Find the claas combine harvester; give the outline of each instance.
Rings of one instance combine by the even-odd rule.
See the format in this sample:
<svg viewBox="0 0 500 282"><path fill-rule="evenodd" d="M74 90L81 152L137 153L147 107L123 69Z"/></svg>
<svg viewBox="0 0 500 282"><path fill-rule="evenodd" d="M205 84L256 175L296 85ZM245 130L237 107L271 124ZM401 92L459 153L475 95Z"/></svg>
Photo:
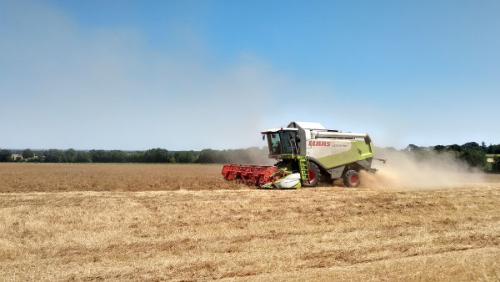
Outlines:
<svg viewBox="0 0 500 282"><path fill-rule="evenodd" d="M232 164L223 166L222 174L225 179L238 181L263 188L299 188L303 186L312 187L317 186L320 181L326 181L331 183L335 180L342 179L345 187L357 187L360 183L360 171L376 172L372 167L374 153L371 138L366 134L346 133L335 130L328 130L319 123L305 122L292 122L285 128L270 129L262 132L263 138L267 138L269 153L269 157L279 161L273 166L261 166Z"/></svg>

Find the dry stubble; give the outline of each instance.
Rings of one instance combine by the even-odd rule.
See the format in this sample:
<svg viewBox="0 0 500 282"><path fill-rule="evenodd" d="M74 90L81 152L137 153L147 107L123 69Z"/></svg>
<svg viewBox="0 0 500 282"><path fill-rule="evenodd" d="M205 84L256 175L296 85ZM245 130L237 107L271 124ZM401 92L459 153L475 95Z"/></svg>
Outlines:
<svg viewBox="0 0 500 282"><path fill-rule="evenodd" d="M270 191L246 189L233 189L127 192L91 192L87 191L34 193L28 192L0 193L0 274L4 279L87 280L192 280L196 279L325 280L398 280L498 280L500 276L500 184L491 182L482 186L448 190L395 192L366 189L319 188L294 191ZM156 166L145 166L142 171L146 184L149 174L156 175ZM115 171L115 166L102 165L99 170ZM205 177L219 177L214 166L215 172ZM50 191L49 186L44 186L41 191ZM183 166L188 171L197 167Z"/></svg>

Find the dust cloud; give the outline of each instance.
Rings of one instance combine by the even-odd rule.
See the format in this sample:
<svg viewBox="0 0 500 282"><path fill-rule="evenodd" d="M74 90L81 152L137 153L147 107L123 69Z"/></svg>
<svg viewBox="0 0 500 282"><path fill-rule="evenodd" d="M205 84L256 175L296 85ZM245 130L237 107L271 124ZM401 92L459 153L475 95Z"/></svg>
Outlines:
<svg viewBox="0 0 500 282"><path fill-rule="evenodd" d="M226 163L231 163L247 165L272 165L276 163L276 159L270 159L268 156L268 149L264 147L261 148L255 147L245 149L225 150L219 152L224 156L223 158Z"/></svg>
<svg viewBox="0 0 500 282"><path fill-rule="evenodd" d="M374 160L374 167L378 170L375 174L367 173L362 174L363 187L393 190L397 190L401 189L408 190L433 189L442 188L462 187L471 184L475 184L484 182L485 174L476 169L472 168L452 154L448 153L438 153L430 151L416 153L412 152L381 149L377 155L378 158L386 159L386 163Z"/></svg>

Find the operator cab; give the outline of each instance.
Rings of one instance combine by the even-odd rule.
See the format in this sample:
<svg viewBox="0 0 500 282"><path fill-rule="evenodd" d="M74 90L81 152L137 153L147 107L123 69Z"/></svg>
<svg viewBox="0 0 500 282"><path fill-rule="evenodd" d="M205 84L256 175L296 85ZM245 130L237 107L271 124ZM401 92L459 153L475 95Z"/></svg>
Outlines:
<svg viewBox="0 0 500 282"><path fill-rule="evenodd" d="M272 129L262 132L263 136L263 139L267 137L269 152L269 156L275 158L284 155L300 155L300 150L298 144L300 140L298 136L298 128L282 128L280 129Z"/></svg>

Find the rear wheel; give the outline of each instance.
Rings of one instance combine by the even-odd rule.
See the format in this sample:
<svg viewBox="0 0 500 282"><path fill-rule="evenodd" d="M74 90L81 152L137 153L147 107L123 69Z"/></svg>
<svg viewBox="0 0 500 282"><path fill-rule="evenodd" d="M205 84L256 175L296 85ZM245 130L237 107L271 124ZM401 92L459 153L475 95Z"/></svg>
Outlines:
<svg viewBox="0 0 500 282"><path fill-rule="evenodd" d="M304 181L303 185L307 187L314 187L318 184L321 177L321 172L319 168L315 163L309 162L308 167L308 175L309 179L308 181Z"/></svg>
<svg viewBox="0 0 500 282"><path fill-rule="evenodd" d="M346 171L343 177L344 186L347 187L352 187L354 188L359 186L360 184L360 178L359 173L355 170L350 170Z"/></svg>

